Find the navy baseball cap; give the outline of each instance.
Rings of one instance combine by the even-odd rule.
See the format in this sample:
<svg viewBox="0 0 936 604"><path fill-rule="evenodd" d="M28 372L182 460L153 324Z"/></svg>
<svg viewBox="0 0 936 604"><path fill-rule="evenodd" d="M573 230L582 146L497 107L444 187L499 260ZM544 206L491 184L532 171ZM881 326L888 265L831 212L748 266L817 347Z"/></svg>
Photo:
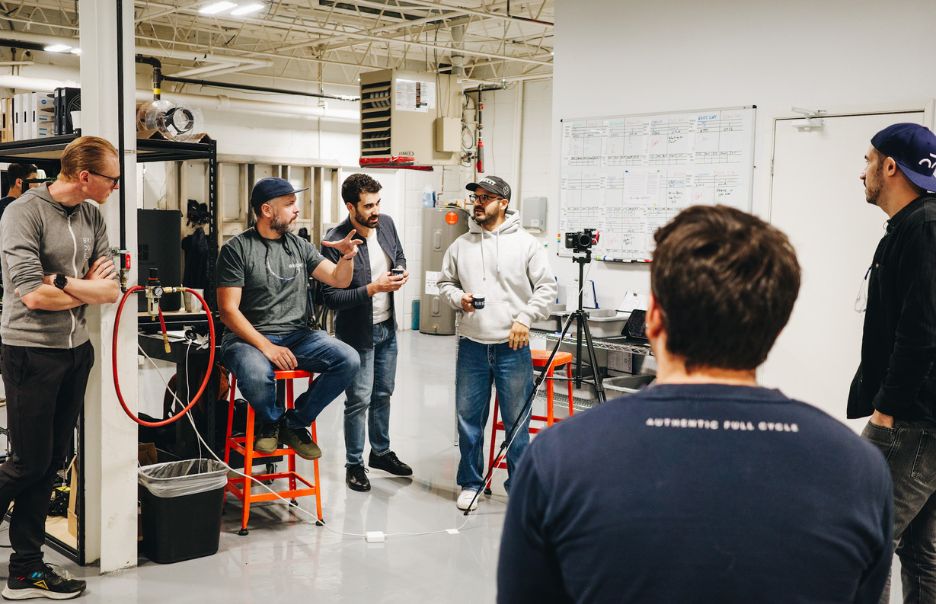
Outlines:
<svg viewBox="0 0 936 604"><path fill-rule="evenodd" d="M301 189L297 189L285 179L274 177L268 177L258 180L253 186L250 197L250 205L258 215L259 213L259 208L268 201L277 197L302 192L308 190L308 187Z"/></svg>
<svg viewBox="0 0 936 604"><path fill-rule="evenodd" d="M871 141L872 146L882 154L893 159L906 177L917 186L928 191L936 191L936 135L930 130L922 125L911 123L896 123L875 134Z"/></svg>
<svg viewBox="0 0 936 604"><path fill-rule="evenodd" d="M509 201L511 196L511 190L509 185L502 179L496 176L485 176L475 183L470 183L466 185L466 189L473 192L478 188L482 188L503 198Z"/></svg>

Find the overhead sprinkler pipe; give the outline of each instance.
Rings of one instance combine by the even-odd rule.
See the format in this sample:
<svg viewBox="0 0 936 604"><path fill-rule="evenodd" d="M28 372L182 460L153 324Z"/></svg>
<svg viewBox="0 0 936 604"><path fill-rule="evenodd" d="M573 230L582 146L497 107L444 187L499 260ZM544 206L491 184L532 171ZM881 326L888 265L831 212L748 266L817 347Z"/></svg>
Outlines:
<svg viewBox="0 0 936 604"><path fill-rule="evenodd" d="M253 92L290 95L351 102L359 101L360 97L355 96L333 95L321 93L309 92L243 84L174 76L162 74L161 62L157 59L137 54L136 61L140 63L147 64L153 67L154 73L153 80L154 94L158 100L157 90L161 88L161 83L165 81L203 86L223 88Z"/></svg>
<svg viewBox="0 0 936 604"><path fill-rule="evenodd" d="M136 57L136 63L146 64L151 66L153 71L152 81L152 85L154 100L160 100L161 96L162 78L162 66L160 60L152 57L143 56L138 54Z"/></svg>

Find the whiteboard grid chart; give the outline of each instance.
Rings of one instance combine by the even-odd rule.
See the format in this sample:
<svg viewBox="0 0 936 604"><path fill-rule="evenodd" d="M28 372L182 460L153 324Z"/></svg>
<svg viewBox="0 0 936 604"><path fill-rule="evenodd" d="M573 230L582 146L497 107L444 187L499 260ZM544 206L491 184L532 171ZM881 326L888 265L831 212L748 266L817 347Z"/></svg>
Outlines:
<svg viewBox="0 0 936 604"><path fill-rule="evenodd" d="M685 112L562 120L560 180L560 232L565 233L596 227L600 232L600 243L594 247L595 258L604 261L649 262L653 247L653 233L681 210L692 205L727 205L750 211L752 204L755 108L754 106Z"/></svg>

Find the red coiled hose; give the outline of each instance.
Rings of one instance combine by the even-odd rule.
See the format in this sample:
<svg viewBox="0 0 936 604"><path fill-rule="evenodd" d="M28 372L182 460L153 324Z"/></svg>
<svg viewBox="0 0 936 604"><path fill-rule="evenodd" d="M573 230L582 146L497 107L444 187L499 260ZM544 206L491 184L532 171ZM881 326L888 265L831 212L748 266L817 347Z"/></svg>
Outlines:
<svg viewBox="0 0 936 604"><path fill-rule="evenodd" d="M215 349L215 331L211 313L205 300L199 293L189 288L183 288L183 291L190 293L196 297L202 305L208 320L209 334L209 350L208 369L200 387L195 396L183 410L175 415L160 421L147 421L140 418L129 409L121 392L117 367L118 328L124 305L131 295L141 291L145 291L145 287L137 285L127 290L120 302L116 314L112 342L112 367L115 391L121 406L129 418L140 425L148 427L160 427L173 423L189 412L200 399L210 380L214 363ZM162 332L166 334L166 326L160 310L159 316Z"/></svg>

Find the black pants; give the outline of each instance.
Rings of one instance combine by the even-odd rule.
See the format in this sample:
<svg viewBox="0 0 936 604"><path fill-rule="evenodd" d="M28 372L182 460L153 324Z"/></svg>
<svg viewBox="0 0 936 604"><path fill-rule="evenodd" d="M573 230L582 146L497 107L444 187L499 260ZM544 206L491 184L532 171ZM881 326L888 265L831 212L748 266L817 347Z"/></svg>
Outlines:
<svg viewBox="0 0 936 604"><path fill-rule="evenodd" d="M53 349L2 345L2 374L7 402L7 417L12 454L0 468L0 512L5 514L11 502L15 502L9 533L13 552L10 558L10 576L20 576L42 567L43 559L41 548L45 538L45 523L56 472L63 465L82 406L89 374L94 361L94 347L89 342L72 349Z"/></svg>

